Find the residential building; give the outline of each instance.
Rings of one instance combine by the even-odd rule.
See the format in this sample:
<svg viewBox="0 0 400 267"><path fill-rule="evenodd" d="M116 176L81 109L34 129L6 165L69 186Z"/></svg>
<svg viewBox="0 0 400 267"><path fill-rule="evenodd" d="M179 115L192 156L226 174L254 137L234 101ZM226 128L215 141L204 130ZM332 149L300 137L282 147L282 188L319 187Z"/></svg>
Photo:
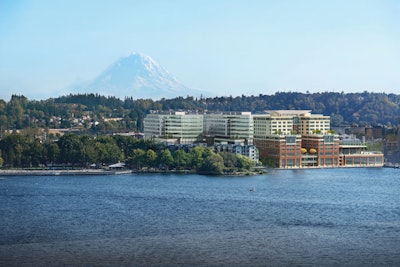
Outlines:
<svg viewBox="0 0 400 267"><path fill-rule="evenodd" d="M249 158L253 161L258 163L259 161L259 152L255 145L251 145L231 144L214 144L212 147L215 153L224 152L229 152L235 154L244 156Z"/></svg>

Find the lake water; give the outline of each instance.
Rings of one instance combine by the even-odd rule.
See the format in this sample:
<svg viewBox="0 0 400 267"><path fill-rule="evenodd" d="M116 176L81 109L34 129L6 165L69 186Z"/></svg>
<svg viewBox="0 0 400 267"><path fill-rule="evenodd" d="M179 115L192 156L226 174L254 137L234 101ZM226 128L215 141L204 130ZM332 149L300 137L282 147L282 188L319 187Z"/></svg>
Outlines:
<svg viewBox="0 0 400 267"><path fill-rule="evenodd" d="M400 266L400 170L384 168L273 170L264 175L248 177L219 177L192 175L137 174L114 176L7 177L0 180L0 266Z"/></svg>

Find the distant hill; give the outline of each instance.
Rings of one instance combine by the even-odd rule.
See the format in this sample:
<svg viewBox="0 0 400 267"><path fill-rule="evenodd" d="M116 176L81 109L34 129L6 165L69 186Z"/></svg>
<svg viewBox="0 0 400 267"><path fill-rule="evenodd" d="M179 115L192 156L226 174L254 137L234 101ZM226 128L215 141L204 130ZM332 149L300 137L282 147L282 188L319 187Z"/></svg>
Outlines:
<svg viewBox="0 0 400 267"><path fill-rule="evenodd" d="M158 100L148 99L136 99L132 97L127 97L122 100L113 96L105 96L97 94L73 94L52 99L38 101L30 100L23 96L14 95L9 102L0 99L0 129L17 129L37 127L60 128L80 127L84 125L86 127L96 120L104 123L95 129L109 132L124 130L143 130L143 118L152 110L168 111L172 110L219 111L249 111L253 113L260 113L266 110L293 109L311 110L312 112L331 116L331 126L350 125L379 125L396 126L400 124L400 95L394 94L364 92L360 93L346 93L327 92L310 94L287 92L278 92L273 95L265 95L251 96L199 98L194 96L178 97ZM112 123L107 122L106 118L117 118L123 119ZM86 121L81 120L85 117Z"/></svg>
<svg viewBox="0 0 400 267"><path fill-rule="evenodd" d="M119 104L124 107L136 109L135 112L140 111L142 115L148 113L150 109L157 110L182 110L235 111L249 111L253 113L260 113L266 110L292 109L302 109L311 110L312 112L331 116L331 124L334 126L355 124L360 125L376 125L380 124L385 125L391 124L396 125L400 123L400 95L393 94L364 92L360 93L342 93L332 92L314 93L310 94L293 92L278 92L273 95L265 95L261 94L257 96L219 97L206 98L188 97L178 97L169 99L153 100L141 100L127 99ZM92 104L96 100L82 96L70 96L57 99L57 101L63 102L87 104L88 99ZM109 99L110 104L116 102Z"/></svg>
<svg viewBox="0 0 400 267"><path fill-rule="evenodd" d="M261 94L256 96L220 97L208 98L198 101L189 101L181 98L159 101L166 110L169 108L178 109L207 109L211 111L250 111L253 113L259 113L268 110L291 109L302 109L311 110L312 112L331 116L331 125L336 126L345 124L370 125L383 125L392 124L396 125L400 123L400 95L395 94L377 93L365 92L359 93L347 93L328 92L316 93L278 92L273 95L265 95Z"/></svg>
<svg viewBox="0 0 400 267"><path fill-rule="evenodd" d="M104 95L114 96L123 99L126 97L132 97L136 99L143 98L159 99L164 98L171 98L180 96L195 95L200 96L201 92L190 88L179 82L175 77L149 56L138 53L133 53L121 58L112 64L92 81L86 84L74 85L71 89L73 93L96 93Z"/></svg>

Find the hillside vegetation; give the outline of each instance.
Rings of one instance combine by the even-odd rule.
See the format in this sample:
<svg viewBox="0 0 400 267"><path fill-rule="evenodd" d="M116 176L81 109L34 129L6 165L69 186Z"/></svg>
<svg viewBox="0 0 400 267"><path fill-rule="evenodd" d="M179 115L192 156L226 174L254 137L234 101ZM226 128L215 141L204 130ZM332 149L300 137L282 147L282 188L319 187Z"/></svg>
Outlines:
<svg viewBox="0 0 400 267"><path fill-rule="evenodd" d="M13 95L9 101L0 100L0 127L2 131L37 127L44 128L66 128L77 127L98 133L129 130L143 131L143 118L152 110L167 111L171 110L218 111L250 111L255 114L268 110L291 109L301 109L312 110L312 112L331 116L331 126L348 125L391 125L399 123L400 113L399 107L400 95L393 94L364 92L360 93L340 93L332 92L314 93L278 92L273 95L244 96L232 97L195 98L190 96L159 100L126 98L122 100L115 97L107 97L96 94L82 94L70 95L38 101L30 100L23 96ZM107 120L110 118L119 118L116 120Z"/></svg>

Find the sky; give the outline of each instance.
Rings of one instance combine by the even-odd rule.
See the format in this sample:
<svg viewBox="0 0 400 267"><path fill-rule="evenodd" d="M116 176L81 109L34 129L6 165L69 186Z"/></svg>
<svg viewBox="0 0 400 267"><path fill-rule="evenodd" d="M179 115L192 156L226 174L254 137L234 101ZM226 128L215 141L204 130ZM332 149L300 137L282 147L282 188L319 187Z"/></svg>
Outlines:
<svg viewBox="0 0 400 267"><path fill-rule="evenodd" d="M67 94L66 88L76 83L92 80L119 58L134 52L146 54L158 62L186 86L220 96L271 94L278 92L375 92L400 93L400 1L394 0L204 0L85 0L0 0L0 98L8 101L12 94L24 95L30 99L45 99Z"/></svg>

